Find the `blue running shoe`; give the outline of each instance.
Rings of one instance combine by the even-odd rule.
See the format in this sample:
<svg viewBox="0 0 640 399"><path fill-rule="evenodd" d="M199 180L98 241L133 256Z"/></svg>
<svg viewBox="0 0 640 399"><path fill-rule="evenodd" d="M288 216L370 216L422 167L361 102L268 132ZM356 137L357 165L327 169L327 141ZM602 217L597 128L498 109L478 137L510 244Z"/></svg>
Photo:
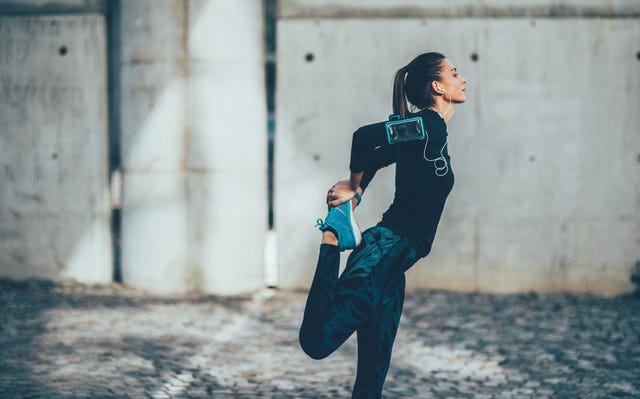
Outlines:
<svg viewBox="0 0 640 399"><path fill-rule="evenodd" d="M342 251L355 248L360 243L362 238L360 230L354 218L351 200L350 200L330 209L323 223L322 219L318 219L316 225L321 231L332 230L336 233L338 241L338 249Z"/></svg>

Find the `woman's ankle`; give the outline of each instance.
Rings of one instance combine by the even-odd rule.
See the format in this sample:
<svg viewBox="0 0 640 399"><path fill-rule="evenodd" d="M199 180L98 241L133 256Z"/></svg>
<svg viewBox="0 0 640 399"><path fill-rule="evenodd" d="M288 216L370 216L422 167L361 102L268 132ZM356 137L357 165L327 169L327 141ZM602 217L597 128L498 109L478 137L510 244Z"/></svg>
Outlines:
<svg viewBox="0 0 640 399"><path fill-rule="evenodd" d="M338 244L338 240L334 232L330 230L326 230L324 231L323 231L321 244L327 244L337 246Z"/></svg>

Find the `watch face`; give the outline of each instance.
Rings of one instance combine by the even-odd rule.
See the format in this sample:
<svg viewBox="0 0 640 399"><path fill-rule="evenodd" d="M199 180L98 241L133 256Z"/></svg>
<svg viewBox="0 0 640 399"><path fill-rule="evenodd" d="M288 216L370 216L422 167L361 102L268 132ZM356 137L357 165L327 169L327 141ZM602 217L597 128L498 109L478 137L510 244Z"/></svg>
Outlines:
<svg viewBox="0 0 640 399"><path fill-rule="evenodd" d="M390 144L416 140L420 140L424 138L424 130L422 124L422 120L419 118L408 119L395 121L391 121L386 124L388 140Z"/></svg>

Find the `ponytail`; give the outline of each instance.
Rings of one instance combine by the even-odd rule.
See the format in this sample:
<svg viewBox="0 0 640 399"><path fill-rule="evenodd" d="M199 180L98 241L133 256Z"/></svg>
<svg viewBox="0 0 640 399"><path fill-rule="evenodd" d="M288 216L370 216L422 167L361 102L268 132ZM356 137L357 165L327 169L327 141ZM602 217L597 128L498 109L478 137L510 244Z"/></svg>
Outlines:
<svg viewBox="0 0 640 399"><path fill-rule="evenodd" d="M419 55L415 58L406 66L398 70L394 78L393 95L393 114L399 114L402 119L410 115L409 107L409 103L421 110L432 106L435 102L431 86L433 81L439 81L441 77L442 61L446 58L443 54L435 52L430 52Z"/></svg>
<svg viewBox="0 0 640 399"><path fill-rule="evenodd" d="M407 72L408 68L406 66L399 69L396 74L394 79L393 92L393 114L399 114L401 118L405 118L409 114L408 105L406 100L405 79Z"/></svg>

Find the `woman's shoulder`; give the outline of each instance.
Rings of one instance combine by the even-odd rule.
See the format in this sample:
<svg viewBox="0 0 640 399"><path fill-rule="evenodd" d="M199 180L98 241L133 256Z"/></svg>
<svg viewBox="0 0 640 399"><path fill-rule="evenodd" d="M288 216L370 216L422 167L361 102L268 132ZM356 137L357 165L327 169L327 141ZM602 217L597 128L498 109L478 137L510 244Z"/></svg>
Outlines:
<svg viewBox="0 0 640 399"><path fill-rule="evenodd" d="M360 126L356 131L373 131L384 130L386 121L380 121L382 122L377 122L364 125Z"/></svg>
<svg viewBox="0 0 640 399"><path fill-rule="evenodd" d="M421 117L423 120L425 129L432 131L437 130L446 134L446 124L437 112L429 109L423 109L416 113L408 115L407 118ZM362 125L357 128L354 134L362 135L381 134L386 133L386 125L389 119L381 121Z"/></svg>
<svg viewBox="0 0 640 399"><path fill-rule="evenodd" d="M426 121L430 121L430 122L446 124L443 118L435 111L428 108L425 108L414 114L412 115L421 117Z"/></svg>
<svg viewBox="0 0 640 399"><path fill-rule="evenodd" d="M359 140L368 140L366 141L374 140L379 141L385 134L385 121L359 126L353 134L354 139Z"/></svg>
<svg viewBox="0 0 640 399"><path fill-rule="evenodd" d="M430 109L424 109L415 114L415 116L419 116L422 118L425 125L425 129L431 131L435 130L440 131L446 134L447 130L446 122L442 118L437 112Z"/></svg>

